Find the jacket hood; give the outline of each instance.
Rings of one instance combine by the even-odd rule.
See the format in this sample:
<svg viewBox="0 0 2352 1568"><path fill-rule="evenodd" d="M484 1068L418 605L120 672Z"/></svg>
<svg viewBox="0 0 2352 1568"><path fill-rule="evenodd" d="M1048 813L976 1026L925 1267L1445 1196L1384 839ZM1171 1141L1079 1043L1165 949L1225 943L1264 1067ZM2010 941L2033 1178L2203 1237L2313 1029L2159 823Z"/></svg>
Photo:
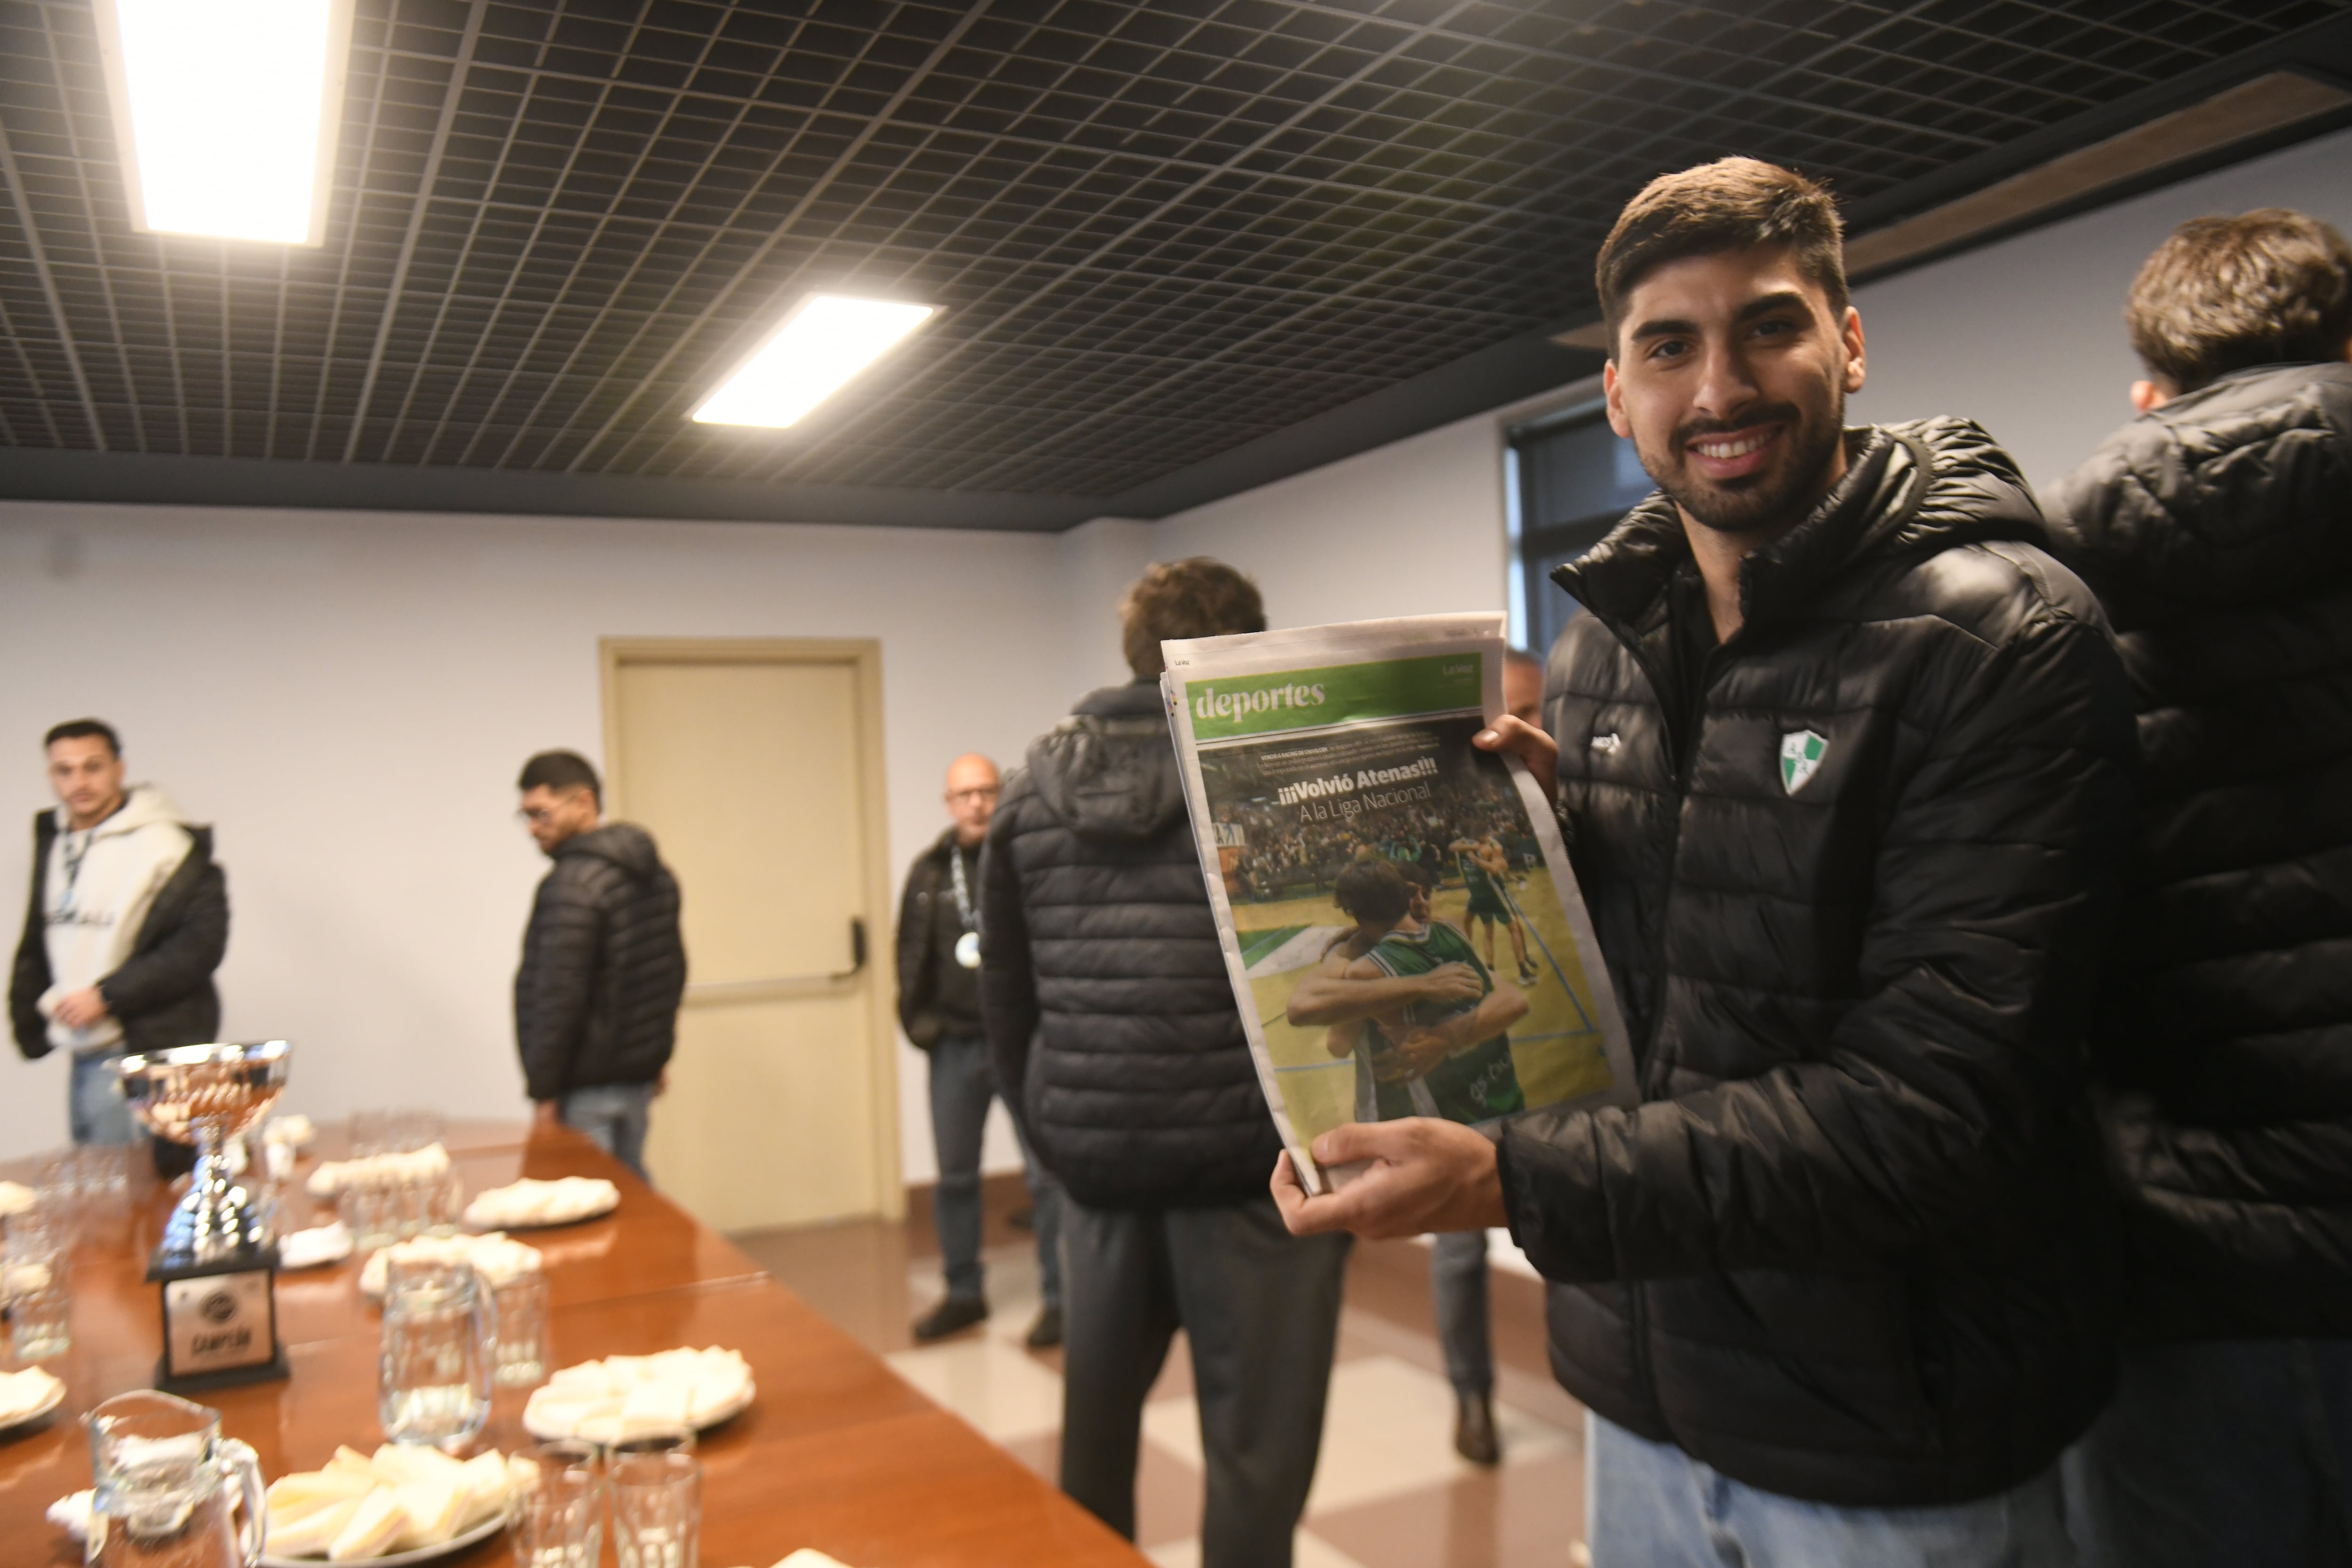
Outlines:
<svg viewBox="0 0 2352 1568"><path fill-rule="evenodd" d="M1026 764L1041 801L1071 830L1088 837L1124 840L1149 840L1185 816L1185 808L1175 752L1158 682L1142 681L1092 692L1076 706L1071 717L1031 745Z"/></svg>
<svg viewBox="0 0 2352 1568"><path fill-rule="evenodd" d="M175 803L157 786L142 784L129 786L125 792L125 802L122 807L97 826L95 837L101 839L129 834L159 823L188 827L192 826ZM70 828L66 807L61 804L54 808L53 821L58 831L64 832Z"/></svg>
<svg viewBox="0 0 2352 1568"><path fill-rule="evenodd" d="M625 822L614 822L582 833L564 842L557 850L556 858L585 854L609 861L635 879L643 879L652 875L660 867L656 847L651 836L642 827Z"/></svg>
<svg viewBox="0 0 2352 1568"><path fill-rule="evenodd" d="M1847 430L1848 472L1801 522L1742 563L1743 619L1751 624L1769 622L1799 608L1843 572L1867 560L1932 553L1962 543L1993 539L2044 543L2047 534L2034 497L2011 459L1979 426L1962 418L1940 418ZM1554 571L1554 581L1605 619L1623 626L1636 623L1660 600L1675 570L1691 556L1677 507L1661 491L1634 508L1608 536L1585 555Z"/></svg>
<svg viewBox="0 0 2352 1568"><path fill-rule="evenodd" d="M2242 605L2298 597L2352 574L2352 363L2267 366L2234 374L2135 419L2051 491L2051 516L2060 549L2097 590L2129 616L2162 602L2214 606Z"/></svg>

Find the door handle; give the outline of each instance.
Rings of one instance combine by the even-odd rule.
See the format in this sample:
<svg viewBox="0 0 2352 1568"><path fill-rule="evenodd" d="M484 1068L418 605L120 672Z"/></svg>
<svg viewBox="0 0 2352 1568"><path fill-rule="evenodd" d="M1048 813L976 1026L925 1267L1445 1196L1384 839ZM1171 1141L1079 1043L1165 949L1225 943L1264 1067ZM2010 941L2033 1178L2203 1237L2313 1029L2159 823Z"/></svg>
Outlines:
<svg viewBox="0 0 2352 1568"><path fill-rule="evenodd" d="M862 916L850 918L851 964L847 969L742 980L689 983L685 989L687 1001L756 1000L825 988L852 980L864 971L868 958L867 931Z"/></svg>

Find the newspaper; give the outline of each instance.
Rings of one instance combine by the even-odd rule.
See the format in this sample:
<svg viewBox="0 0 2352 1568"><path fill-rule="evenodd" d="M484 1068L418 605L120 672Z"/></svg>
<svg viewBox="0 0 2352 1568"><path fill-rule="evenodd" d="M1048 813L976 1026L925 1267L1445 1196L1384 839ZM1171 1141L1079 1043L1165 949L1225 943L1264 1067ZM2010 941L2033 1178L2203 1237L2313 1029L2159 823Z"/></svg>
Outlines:
<svg viewBox="0 0 2352 1568"><path fill-rule="evenodd" d="M1355 1168L1318 1171L1307 1146L1345 1122L1434 1115L1475 1125L1562 1102L1630 1103L1636 1098L1624 1026L1553 816L1524 764L1471 744L1501 706L1502 616L1473 614L1389 620L1165 643L1163 686L1204 877L1266 1101L1306 1187L1319 1194L1347 1181Z"/></svg>

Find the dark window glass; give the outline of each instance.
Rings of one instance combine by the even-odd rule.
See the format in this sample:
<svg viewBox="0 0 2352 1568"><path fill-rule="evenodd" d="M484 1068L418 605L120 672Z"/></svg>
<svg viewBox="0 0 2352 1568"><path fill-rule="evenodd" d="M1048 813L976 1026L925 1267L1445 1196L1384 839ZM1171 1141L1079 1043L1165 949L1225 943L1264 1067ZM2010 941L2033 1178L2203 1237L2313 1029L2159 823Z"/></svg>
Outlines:
<svg viewBox="0 0 2352 1568"><path fill-rule="evenodd" d="M1600 408L1591 408L1528 426L1512 433L1517 510L1529 647L1545 654L1580 608L1550 578L1551 570L1581 555L1615 526L1626 510L1648 496L1655 488L1641 466L1631 440L1616 437Z"/></svg>

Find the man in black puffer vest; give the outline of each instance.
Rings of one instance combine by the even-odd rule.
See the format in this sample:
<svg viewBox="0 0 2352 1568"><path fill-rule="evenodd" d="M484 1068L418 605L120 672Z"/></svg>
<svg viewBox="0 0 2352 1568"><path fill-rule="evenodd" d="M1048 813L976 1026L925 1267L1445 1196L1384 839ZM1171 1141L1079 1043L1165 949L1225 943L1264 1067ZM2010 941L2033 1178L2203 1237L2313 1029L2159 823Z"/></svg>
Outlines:
<svg viewBox="0 0 2352 1568"><path fill-rule="evenodd" d="M2133 287L2126 321L2149 376L2132 389L2140 416L2050 494L2061 545L2114 618L2139 710L2144 800L2121 952L2093 1036L2126 1237L2126 1342L2117 1402L2070 1458L2069 1482L2088 1568L2352 1562L2352 247L2330 226L2295 212L2273 209L2187 223L2149 258Z"/></svg>
<svg viewBox="0 0 2352 1568"><path fill-rule="evenodd" d="M1122 599L1123 646L1136 682L1092 693L1059 728L1037 741L1004 790L982 857L982 1009L998 1078L1034 1152L1065 1187L1065 1402L1060 1481L1067 1493L1131 1540L1142 1405L1180 1326L1191 1347L1207 1473L1201 1561L1204 1568L1286 1568L1318 1454L1344 1272L1345 1237L1292 1238L1264 1187L1279 1144L1234 999L1191 828L1159 686L1160 641L1265 629L1255 586L1222 563L1199 559L1153 565Z"/></svg>
<svg viewBox="0 0 2352 1568"><path fill-rule="evenodd" d="M574 752L554 752L533 756L520 775L521 812L535 841L555 864L538 889L515 983L516 1031L527 1089L541 1123L578 1128L641 1176L649 1111L672 1051L688 966L679 930L679 889L644 828L624 822L600 826L601 787L592 765Z"/></svg>
<svg viewBox="0 0 2352 1568"><path fill-rule="evenodd" d="M1599 257L1598 289L1612 337L1609 414L1663 489L1556 580L1586 607L1553 652L1545 711L1557 743L1506 717L1486 737L1554 772L1574 864L1634 1046L1641 1104L1530 1113L1494 1141L1433 1120L1342 1128L1317 1142L1318 1160L1386 1160L1334 1196L1306 1199L1284 1163L1276 1187L1297 1228L1339 1223L1375 1236L1504 1221L1549 1279L1553 1366L1590 1411L1590 1542L1595 1568L1696 1564L2054 1565L2072 1562L2055 1460L2106 1401L2113 1377L2102 1182L2084 1083L2084 1034L2129 831L2133 740L2122 668L2092 595L2041 548L2037 509L2010 459L1966 421L1843 429L1843 398L1864 382L1862 324L1846 300L1836 216L1825 194L1789 171L1738 158L1657 179L1629 205Z"/></svg>

